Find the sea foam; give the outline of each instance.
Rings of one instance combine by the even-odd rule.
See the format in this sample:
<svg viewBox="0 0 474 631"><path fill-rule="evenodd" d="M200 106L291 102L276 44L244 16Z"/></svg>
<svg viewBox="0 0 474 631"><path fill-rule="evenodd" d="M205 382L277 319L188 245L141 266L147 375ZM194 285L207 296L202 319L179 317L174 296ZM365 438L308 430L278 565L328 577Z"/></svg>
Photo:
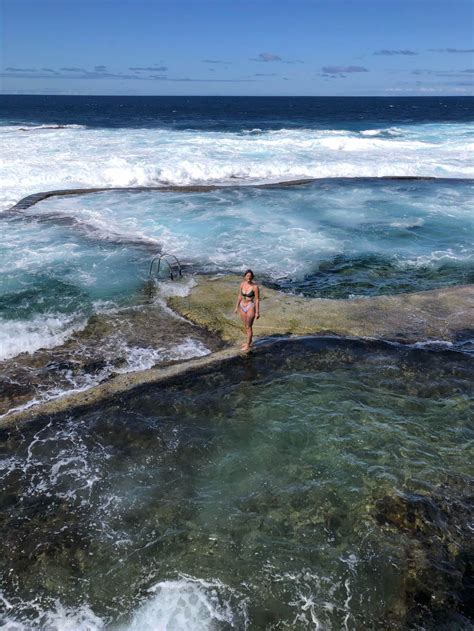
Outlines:
<svg viewBox="0 0 474 631"><path fill-rule="evenodd" d="M235 598L234 592L220 581L207 581L184 576L176 580L160 581L148 590L149 596L138 606L128 622L114 624L95 614L89 606L67 607L57 600L52 609L43 609L36 603L31 603L38 616L34 622L24 620L12 614L0 618L0 631L159 631L211 631L217 629L216 624L225 624L225 629L247 629L247 618L244 603L239 603L235 612L230 601ZM10 610L16 609L7 599L1 597Z"/></svg>
<svg viewBox="0 0 474 631"><path fill-rule="evenodd" d="M64 343L73 333L82 330L86 325L86 319L79 317L51 313L43 315L39 315L29 320L10 320L0 319L0 360L10 358L22 353L32 353L41 348L52 348Z"/></svg>
<svg viewBox="0 0 474 631"><path fill-rule="evenodd" d="M466 158L473 144L469 125L409 125L403 128L371 129L360 132L343 130L285 129L269 131L229 132L182 131L159 129L90 129L72 125L49 125L23 132L16 126L2 127L2 185L0 191L0 209L7 208L24 196L40 191L81 187L120 187L173 185L254 183L309 178L401 176L468 177L474 176L474 163Z"/></svg>

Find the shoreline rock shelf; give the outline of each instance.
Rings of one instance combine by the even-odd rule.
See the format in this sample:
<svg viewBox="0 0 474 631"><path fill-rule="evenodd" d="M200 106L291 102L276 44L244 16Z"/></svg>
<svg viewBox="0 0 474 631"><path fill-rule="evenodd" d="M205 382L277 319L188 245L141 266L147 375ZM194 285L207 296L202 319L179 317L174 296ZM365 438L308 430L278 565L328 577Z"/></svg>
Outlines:
<svg viewBox="0 0 474 631"><path fill-rule="evenodd" d="M434 340L452 342L466 336L474 327L474 285L465 285L407 294L343 300L308 298L286 294L266 287L261 288L261 318L254 323L255 336L288 335L332 335L371 338L404 343L412 343ZM189 296L169 298L169 306L187 319L217 334L228 342L243 341L240 319L233 312L239 285L241 278L237 276L219 276L215 277L199 277Z"/></svg>

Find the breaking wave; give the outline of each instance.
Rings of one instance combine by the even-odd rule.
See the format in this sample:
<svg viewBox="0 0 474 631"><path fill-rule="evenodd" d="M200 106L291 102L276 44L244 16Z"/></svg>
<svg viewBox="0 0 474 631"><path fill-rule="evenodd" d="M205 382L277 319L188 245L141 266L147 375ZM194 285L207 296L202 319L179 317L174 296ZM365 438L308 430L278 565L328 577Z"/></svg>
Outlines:
<svg viewBox="0 0 474 631"><path fill-rule="evenodd" d="M407 176L456 177L474 177L474 163L466 159L474 147L469 125L458 124L448 126L423 125L394 128L369 129L359 132L343 130L285 129L266 131L256 128L235 132L182 131L161 129L92 129L77 125L45 125L20 128L34 133L18 133L18 126L2 127L3 149L3 175L0 193L0 208L6 209L26 195L40 191L79 187L109 187L253 183L273 182L308 178Z"/></svg>

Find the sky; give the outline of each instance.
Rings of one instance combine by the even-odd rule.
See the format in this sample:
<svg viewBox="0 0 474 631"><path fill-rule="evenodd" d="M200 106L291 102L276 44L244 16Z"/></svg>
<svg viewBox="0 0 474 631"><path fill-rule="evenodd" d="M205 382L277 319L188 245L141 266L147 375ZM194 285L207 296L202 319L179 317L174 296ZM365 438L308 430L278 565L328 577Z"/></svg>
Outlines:
<svg viewBox="0 0 474 631"><path fill-rule="evenodd" d="M1 37L0 62L0 92L4 94L173 95L299 95L304 96L341 95L474 95L474 0L0 0Z"/></svg>

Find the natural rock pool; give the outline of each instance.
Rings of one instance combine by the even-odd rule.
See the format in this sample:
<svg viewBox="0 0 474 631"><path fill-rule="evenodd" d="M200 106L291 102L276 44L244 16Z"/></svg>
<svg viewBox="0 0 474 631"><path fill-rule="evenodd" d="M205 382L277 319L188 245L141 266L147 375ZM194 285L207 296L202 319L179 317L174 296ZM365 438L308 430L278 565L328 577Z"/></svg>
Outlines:
<svg viewBox="0 0 474 631"><path fill-rule="evenodd" d="M404 348L379 343L307 338L258 347L251 356L112 399L96 407L1 430L0 559L3 583L1 624L7 629L193 629L469 629L473 609L467 593L472 576L473 549L469 518L473 478L472 361L461 353Z"/></svg>

